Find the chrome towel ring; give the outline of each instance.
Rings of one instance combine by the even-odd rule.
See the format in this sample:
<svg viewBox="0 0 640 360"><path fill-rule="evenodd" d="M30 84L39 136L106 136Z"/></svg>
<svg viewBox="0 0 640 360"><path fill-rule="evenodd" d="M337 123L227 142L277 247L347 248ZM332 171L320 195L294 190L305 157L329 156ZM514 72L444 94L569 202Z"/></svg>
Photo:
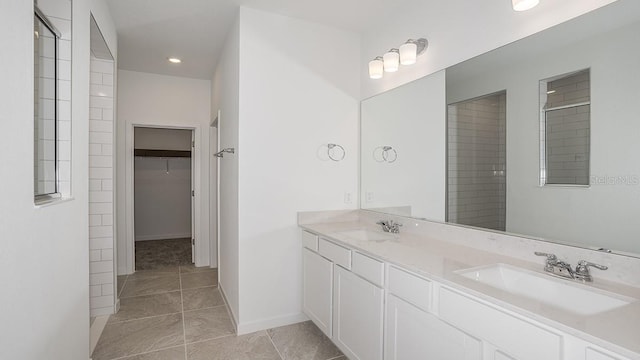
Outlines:
<svg viewBox="0 0 640 360"><path fill-rule="evenodd" d="M375 148L373 152L373 157L375 161L379 162L383 162L392 163L396 161L398 157L397 150L390 146L380 146Z"/></svg>
<svg viewBox="0 0 640 360"><path fill-rule="evenodd" d="M336 144L330 144L332 143L328 144L327 145L327 154L330 159L334 161L340 161L344 159L346 155L346 152L344 148L340 145ZM337 154L336 154L334 149L338 148L336 149L338 149Z"/></svg>

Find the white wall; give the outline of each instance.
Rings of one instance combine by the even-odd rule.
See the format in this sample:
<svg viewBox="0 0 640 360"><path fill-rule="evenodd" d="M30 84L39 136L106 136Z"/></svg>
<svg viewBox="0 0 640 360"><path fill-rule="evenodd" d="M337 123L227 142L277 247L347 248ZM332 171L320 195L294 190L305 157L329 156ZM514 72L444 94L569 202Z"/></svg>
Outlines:
<svg viewBox="0 0 640 360"><path fill-rule="evenodd" d="M11 169L10 175L3 176L2 185L7 190L0 207L0 281L3 285L3 296L0 302L3 311L0 342L0 359L87 359L89 355L89 316L88 167L89 67L89 3L80 1L62 2L62 7L73 7L72 93L71 174L72 200L38 208L33 203L33 75L33 50L32 33L33 3L19 0L7 0L0 4L0 29L7 38L3 42L3 54L13 55L0 57L0 70L3 81L0 92L4 104L0 109L0 133L5 134L0 144L0 164L4 170Z"/></svg>
<svg viewBox="0 0 640 360"><path fill-rule="evenodd" d="M192 233L191 194L191 158L175 157L164 158L156 157L146 157L136 156L134 161L135 213L135 241L186 238L190 238Z"/></svg>
<svg viewBox="0 0 640 360"><path fill-rule="evenodd" d="M410 207L412 212L404 215L445 221L445 179L446 161L445 129L446 123L445 90L445 72L441 71L413 82L363 101L361 109L361 184L360 195L362 208L372 209ZM397 158L393 163L383 162L380 146L391 146L396 150Z"/></svg>
<svg viewBox="0 0 640 360"><path fill-rule="evenodd" d="M194 172L194 179L196 194L195 205L200 214L200 219L195 218L196 254L196 266L209 266L209 205L207 200L209 195L208 186L200 186L209 182L209 160L206 154L209 140L208 129L210 114L210 81L184 78L121 70L118 72L117 147L117 166L118 180L116 185L118 194L118 274L133 272L133 264L127 261L133 259L132 255L133 225L126 222L133 219L132 195L133 189L133 129L135 125L146 126L188 128L195 129L195 161L197 165Z"/></svg>
<svg viewBox="0 0 640 360"><path fill-rule="evenodd" d="M240 23L239 144L229 144L223 136L222 146L235 145L239 162L239 315L238 332L244 333L306 319L301 313L301 265L300 234L296 221L298 211L307 210L356 208L357 176L360 42L357 34L247 8L241 8ZM327 143L341 144L346 151L346 158L339 162L330 161L325 157ZM345 203L345 193L351 194L352 202Z"/></svg>
<svg viewBox="0 0 640 360"><path fill-rule="evenodd" d="M442 2L414 0L378 24L373 30L363 34L361 65L362 96L365 98L411 81L501 46L615 1L617 0L580 0L542 1L534 9L524 12L514 12L509 1L483 1L453 0ZM425 54L419 57L417 64L407 67L402 67L398 72L391 74L385 73L383 79L373 80L368 77L366 64L376 56L381 55L389 49L400 45L408 39L422 37L428 38L429 46Z"/></svg>
<svg viewBox="0 0 640 360"><path fill-rule="evenodd" d="M238 161L240 154L228 155L218 161L219 167L219 194L220 210L219 214L212 214L212 219L219 217L218 229L219 265L219 285L227 301L236 325L238 321L239 305L239 254L238 231ZM230 30L225 42L212 82L212 102L211 113L216 115L220 111L218 129L220 141L218 148L233 147L237 148L238 142L239 119L240 28L238 18ZM209 154L213 154L216 149L210 147Z"/></svg>

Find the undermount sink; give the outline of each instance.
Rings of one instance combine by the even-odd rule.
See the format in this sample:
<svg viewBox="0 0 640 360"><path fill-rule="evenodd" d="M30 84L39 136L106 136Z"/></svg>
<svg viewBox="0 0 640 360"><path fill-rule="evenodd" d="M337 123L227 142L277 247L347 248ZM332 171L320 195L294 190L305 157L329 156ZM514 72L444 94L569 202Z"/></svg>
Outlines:
<svg viewBox="0 0 640 360"><path fill-rule="evenodd" d="M592 315L614 309L628 304L637 300L632 298L589 287L585 285L535 272L505 264L493 264L481 267L459 270L455 272L462 276L516 295L524 296L567 311L583 315Z"/></svg>
<svg viewBox="0 0 640 360"><path fill-rule="evenodd" d="M397 237L388 233L381 232L369 230L360 229L356 230L345 231L337 233L338 234L355 240L381 242L393 239Z"/></svg>

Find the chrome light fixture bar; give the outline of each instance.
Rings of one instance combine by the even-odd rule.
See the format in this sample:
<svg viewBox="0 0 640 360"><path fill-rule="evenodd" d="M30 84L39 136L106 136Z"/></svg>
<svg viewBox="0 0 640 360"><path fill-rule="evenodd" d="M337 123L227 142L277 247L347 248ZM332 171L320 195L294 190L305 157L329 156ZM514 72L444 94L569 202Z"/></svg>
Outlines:
<svg viewBox="0 0 640 360"><path fill-rule="evenodd" d="M420 38L416 40L410 38L398 48L392 48L382 56L378 56L369 62L369 77L372 79L378 79L382 78L384 72L395 72L399 70L400 65L405 66L415 64L418 56L425 52L429 42L424 38Z"/></svg>

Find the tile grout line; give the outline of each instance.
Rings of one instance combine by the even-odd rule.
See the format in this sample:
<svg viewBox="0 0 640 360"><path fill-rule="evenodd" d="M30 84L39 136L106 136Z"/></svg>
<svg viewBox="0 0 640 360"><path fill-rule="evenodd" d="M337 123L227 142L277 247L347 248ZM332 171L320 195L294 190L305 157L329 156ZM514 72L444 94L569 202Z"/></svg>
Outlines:
<svg viewBox="0 0 640 360"><path fill-rule="evenodd" d="M269 330L265 330L265 333L267 336L272 345L280 358L280 359L284 360L284 358L280 351L275 344L271 336L268 331Z"/></svg>
<svg viewBox="0 0 640 360"><path fill-rule="evenodd" d="M184 304L184 300L182 284L182 275L180 267L178 267L178 272L180 288L181 306L182 313L181 311L183 330L184 352L184 356L185 360L187 360L188 355L187 351L186 330L185 319Z"/></svg>
<svg viewBox="0 0 640 360"><path fill-rule="evenodd" d="M162 351L174 348L180 346L178 345L173 345L175 346L171 346L152 350L140 353L132 354L128 354L120 357L107 359L110 360L120 360L130 358L136 356L144 355Z"/></svg>
<svg viewBox="0 0 640 360"><path fill-rule="evenodd" d="M175 290L170 290L166 291L158 292L151 293L138 295L133 296L121 297L118 299L132 299L141 297L148 296L160 295L169 293L181 291L180 289L173 289Z"/></svg>
<svg viewBox="0 0 640 360"><path fill-rule="evenodd" d="M171 312L173 313L169 313L154 315L137 318L122 320L113 320L109 323L112 324L119 324L124 323L141 320L146 320L155 318L168 316L171 315L182 314L182 312Z"/></svg>
<svg viewBox="0 0 640 360"><path fill-rule="evenodd" d="M187 345L191 345L200 343L207 342L214 340L224 339L225 338L229 338L234 336L236 335L232 333L232 334L223 335L216 337L203 339L191 342L188 342Z"/></svg>

